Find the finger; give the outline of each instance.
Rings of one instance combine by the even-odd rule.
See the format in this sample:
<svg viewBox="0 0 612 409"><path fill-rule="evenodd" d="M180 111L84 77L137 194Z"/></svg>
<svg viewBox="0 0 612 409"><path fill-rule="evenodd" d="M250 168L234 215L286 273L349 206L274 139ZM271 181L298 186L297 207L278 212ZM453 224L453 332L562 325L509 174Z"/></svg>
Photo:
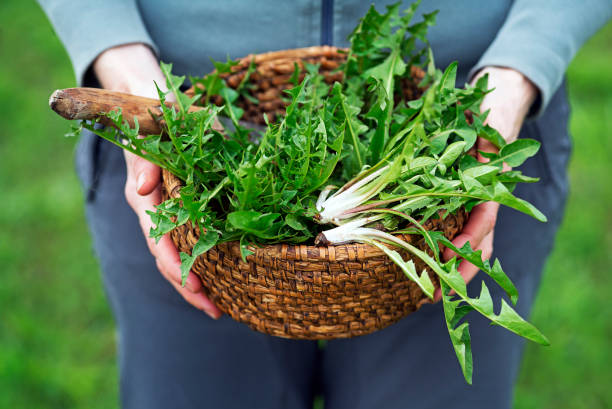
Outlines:
<svg viewBox="0 0 612 409"><path fill-rule="evenodd" d="M484 237L480 244L476 250L482 250L482 259L487 261L491 257L493 249L493 243L494 231L492 231ZM458 268L459 272L467 283L469 283L479 271L479 268L465 260L463 260L460 264Z"/></svg>
<svg viewBox="0 0 612 409"><path fill-rule="evenodd" d="M482 239L494 229L499 208L499 204L495 202L485 202L474 207L470 213L468 221L461 232L452 242L455 247L460 248L468 241L474 250L479 247ZM443 253L444 260L448 260L457 254L447 247Z"/></svg>
<svg viewBox="0 0 612 409"><path fill-rule="evenodd" d="M458 270L466 282L467 283L479 272L479 268L465 260L461 260ZM437 288L434 294L434 302L440 301L442 297L441 289ZM455 294L454 290L450 290L449 296Z"/></svg>
<svg viewBox="0 0 612 409"><path fill-rule="evenodd" d="M482 138L478 138L477 143L477 148L479 152L478 155L478 160L483 163L489 162L489 159L486 158L480 154L480 151L490 153L497 153L499 150L493 143L486 139Z"/></svg>
<svg viewBox="0 0 612 409"><path fill-rule="evenodd" d="M125 155L127 170L127 182L139 195L148 195L157 187L161 179L161 171L158 166L125 150Z"/></svg>
<svg viewBox="0 0 612 409"><path fill-rule="evenodd" d="M154 189L151 193L145 196L138 195L134 187L135 182L134 179L128 176L125 187L125 196L128 203L133 209L137 215L139 220L139 223L143 232L147 238L149 245L149 233L152 227L155 227L146 211L156 212L155 206L161 202L161 192L159 188ZM153 250L150 244L149 249Z"/></svg>
<svg viewBox="0 0 612 409"><path fill-rule="evenodd" d="M480 269L476 266L466 260L462 260L459 265L458 270L461 275L466 283L468 283L476 276ZM482 250L482 259L487 260L491 258L493 247L494 232L493 230L484 237L479 246L474 250ZM438 288L434 294L434 302L437 302L441 300L441 290ZM454 294L454 291L451 291L450 295Z"/></svg>
<svg viewBox="0 0 612 409"><path fill-rule="evenodd" d="M178 252L169 235L165 235L156 245L153 240L151 252L158 263L159 269L163 276L169 281L182 287L181 267L180 269L181 262ZM190 272L186 278L184 288L193 293L197 293L202 291L202 283L198 276L192 272Z"/></svg>
<svg viewBox="0 0 612 409"><path fill-rule="evenodd" d="M152 163L140 158L136 160L135 166L137 177L137 193L144 196L149 194L160 184L161 176L161 169Z"/></svg>
<svg viewBox="0 0 612 409"><path fill-rule="evenodd" d="M150 230L154 227L153 223L146 211L155 211L155 205L161 202L161 193L159 188L154 189L151 193L146 196L141 196L135 193L133 186L133 178L128 177L125 189L125 194L128 202L132 207L137 215L142 230L149 250L154 257L161 262L162 268L159 270L166 279L180 285L182 281L180 267L181 262L179 254L169 235L163 236L157 244L149 234ZM188 290L195 293L202 290L201 282L196 275L190 272L186 279L185 286ZM129 169L135 170L134 165L135 158L131 157L126 157L126 161L132 162L127 166L133 166Z"/></svg>
<svg viewBox="0 0 612 409"><path fill-rule="evenodd" d="M149 236L149 231L154 227L150 217L145 210L154 211L155 204L159 202L160 196L159 188L149 195L144 197L139 196L132 200L142 230L145 237L148 248L152 255L161 263L162 267L160 271L166 279L180 285L182 282L180 266L181 262L179 254L176 247L168 234L164 236L156 243L154 238ZM186 279L185 287L192 292L198 292L202 290L201 282L196 275L190 272Z"/></svg>
<svg viewBox="0 0 612 409"><path fill-rule="evenodd" d="M171 284L180 295L190 304L196 308L203 311L213 319L218 319L223 313L201 292L197 293L193 293L180 286L180 285L171 280L168 280ZM158 269L162 270L163 267L159 261L156 261L158 265Z"/></svg>
<svg viewBox="0 0 612 409"><path fill-rule="evenodd" d="M477 148L478 152L477 156L477 160L482 163L486 163L489 162L489 159L484 157L480 152L496 153L500 150L488 140L482 138L478 138L477 143ZM502 166L503 173L512 169L508 164L504 162Z"/></svg>
<svg viewBox="0 0 612 409"><path fill-rule="evenodd" d="M154 226L146 211L155 211L155 206L161 202L161 192L159 188L160 176L160 168L153 164L129 152L125 152L127 175L125 190L126 199L137 215L149 249L155 259L159 271L186 300L197 308L204 311L214 319L220 317L221 313L218 309L202 292L203 287L201 281L193 272L189 272L183 288L180 266L181 262L179 254L169 235L165 235L156 243L154 239L149 236L149 232Z"/></svg>

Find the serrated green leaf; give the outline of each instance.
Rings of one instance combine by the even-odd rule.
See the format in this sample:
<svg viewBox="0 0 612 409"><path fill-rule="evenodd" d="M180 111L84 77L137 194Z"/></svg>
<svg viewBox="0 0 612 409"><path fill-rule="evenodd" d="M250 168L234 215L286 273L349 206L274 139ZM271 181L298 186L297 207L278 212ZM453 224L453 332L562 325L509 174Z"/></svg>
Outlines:
<svg viewBox="0 0 612 409"><path fill-rule="evenodd" d="M242 235L240 238L240 251L243 262L247 262L247 257L252 254L255 254L248 247L249 243L246 239L246 235Z"/></svg>
<svg viewBox="0 0 612 409"><path fill-rule="evenodd" d="M191 269L197 257L190 255L184 252L180 252L179 254L181 262L180 266L181 276L181 286L184 287L186 283L186 279L187 279Z"/></svg>
<svg viewBox="0 0 612 409"><path fill-rule="evenodd" d="M219 237L218 233L212 230L207 230L199 237L198 241L194 246L190 255L184 252L180 252L179 254L181 262L180 268L181 272L181 286L185 287L186 280L193 265L198 256L206 252L216 244Z"/></svg>
<svg viewBox="0 0 612 409"><path fill-rule="evenodd" d="M455 86L457 70L458 62L454 61L447 67L442 76L440 82L440 90L454 90Z"/></svg>
<svg viewBox="0 0 612 409"><path fill-rule="evenodd" d="M472 384L473 364L471 346L471 338L469 332L469 324L466 322L459 325L459 321L469 312L474 309L468 305L460 305L460 301L452 301L450 295L450 288L443 282L441 282L442 298L443 308L448 331L456 355L465 379L468 384Z"/></svg>
<svg viewBox="0 0 612 409"><path fill-rule="evenodd" d="M531 324L523 320L502 298L502 307L499 314L495 315L490 308L490 296L485 284L483 282L483 292L481 292L481 298L472 298L467 295L465 282L459 273L453 260L446 264L444 268L439 265L435 260L425 253L418 249L406 243L406 248L421 259L431 268L432 268L450 289L454 290L461 299L495 324L503 327L517 334L535 342L545 345L549 344L548 340Z"/></svg>
<svg viewBox="0 0 612 409"><path fill-rule="evenodd" d="M278 231L281 225L276 220L280 217L280 213L267 213L263 214L256 211L243 211L237 211L227 214L227 222L234 228L251 234L257 237L267 239L271 239L278 236Z"/></svg>
<svg viewBox="0 0 612 409"><path fill-rule="evenodd" d="M369 242L371 244L377 247L381 250L405 273L407 277L414 281L429 298L433 299L433 296L435 288L427 272L423 271L421 275L418 275L413 260L404 261L399 253L374 240Z"/></svg>
<svg viewBox="0 0 612 409"><path fill-rule="evenodd" d="M307 228L299 219L295 214L288 214L285 218L285 222L292 228L295 230L306 230Z"/></svg>
<svg viewBox="0 0 612 409"><path fill-rule="evenodd" d="M479 182L482 180L489 180L490 177L499 173L500 169L496 166L492 166L485 164L475 166L467 169L463 171L463 175L478 180Z"/></svg>
<svg viewBox="0 0 612 409"><path fill-rule="evenodd" d="M540 147L540 142L532 139L517 139L517 140L504 146L499 153L499 158L490 162L489 165L498 165L504 162L508 164L509 166L514 167L520 166L527 159L535 155L538 151Z"/></svg>
<svg viewBox="0 0 612 409"><path fill-rule="evenodd" d="M482 259L482 250L473 250L469 242L466 242L461 248L457 248L454 244L440 233L438 232L431 232L430 235L435 242L441 244L455 252L460 257L466 260L477 267L491 277L506 293L510 298L513 304L516 304L518 297L518 292L514 284L502 269L500 262L496 259L492 268L488 261Z"/></svg>
<svg viewBox="0 0 612 409"><path fill-rule="evenodd" d="M206 229L204 233L200 235L200 236L197 242L194 246L192 250L192 256L196 257L206 252L216 245L219 239L219 234L215 231L211 229Z"/></svg>

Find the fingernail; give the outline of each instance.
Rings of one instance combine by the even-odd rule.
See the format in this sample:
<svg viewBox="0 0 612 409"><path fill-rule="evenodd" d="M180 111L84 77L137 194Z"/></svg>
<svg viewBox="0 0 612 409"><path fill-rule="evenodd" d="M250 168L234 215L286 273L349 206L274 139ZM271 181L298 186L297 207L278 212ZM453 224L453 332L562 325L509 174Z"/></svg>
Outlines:
<svg viewBox="0 0 612 409"><path fill-rule="evenodd" d="M215 320L219 319L218 318L208 307L205 307L204 310L206 314L210 317Z"/></svg>
<svg viewBox="0 0 612 409"><path fill-rule="evenodd" d="M211 305L207 302L209 300L202 300L201 302L201 306L205 313L210 317L216 321L219 317L214 310Z"/></svg>
<svg viewBox="0 0 612 409"><path fill-rule="evenodd" d="M140 173L137 179L137 190L139 191L145 183L146 181L146 176L144 172L143 172L141 173Z"/></svg>

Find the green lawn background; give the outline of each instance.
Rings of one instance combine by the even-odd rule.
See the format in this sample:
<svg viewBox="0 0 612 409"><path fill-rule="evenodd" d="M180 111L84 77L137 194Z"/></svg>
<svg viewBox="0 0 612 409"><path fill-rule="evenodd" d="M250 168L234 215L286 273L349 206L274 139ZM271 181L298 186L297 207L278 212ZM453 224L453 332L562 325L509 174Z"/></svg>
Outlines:
<svg viewBox="0 0 612 409"><path fill-rule="evenodd" d="M117 408L117 386L115 334L84 220L82 197L73 169L74 140L62 138L69 125L48 109L47 100L52 90L75 85L66 54L42 12L33 1L3 0L0 7L0 408ZM553 341L550 348L527 345L516 395L515 409L582 408L609 408L612 403L612 349L612 310L608 301L612 292L611 264L612 260L612 183L612 68L612 24L608 24L580 52L569 68L569 88L572 110L571 128L574 142L574 154L570 167L572 189L565 220L553 254L549 261L532 317L533 322Z"/></svg>

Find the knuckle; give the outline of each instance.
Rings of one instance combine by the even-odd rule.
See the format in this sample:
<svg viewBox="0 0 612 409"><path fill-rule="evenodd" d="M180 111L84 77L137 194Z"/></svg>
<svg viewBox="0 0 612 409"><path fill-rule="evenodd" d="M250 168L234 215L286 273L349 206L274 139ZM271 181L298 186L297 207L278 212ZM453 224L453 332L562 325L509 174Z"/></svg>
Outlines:
<svg viewBox="0 0 612 409"><path fill-rule="evenodd" d="M497 219L497 216L499 208L499 204L495 202L488 202L488 207L487 205L486 212L487 218L488 218L494 221Z"/></svg>
<svg viewBox="0 0 612 409"><path fill-rule="evenodd" d="M477 244L474 236L474 235L470 233L464 233L463 236L459 242L460 246L456 246L458 247L462 247L465 243L469 242L473 249Z"/></svg>
<svg viewBox="0 0 612 409"><path fill-rule="evenodd" d="M162 264L158 262L156 263L160 274L161 274L163 278L171 284L176 287L176 283L164 268Z"/></svg>
<svg viewBox="0 0 612 409"><path fill-rule="evenodd" d="M134 174L138 175L139 174L144 170L145 170L146 165L146 161L143 159L139 157L136 157L133 162L133 166Z"/></svg>
<svg viewBox="0 0 612 409"><path fill-rule="evenodd" d="M492 254L494 249L492 235L488 235L490 236L486 237L481 246L482 251L484 256L486 256L486 258L489 258Z"/></svg>
<svg viewBox="0 0 612 409"><path fill-rule="evenodd" d="M489 211L489 218L492 222L494 225L497 219L498 211L499 207L497 206L493 206Z"/></svg>
<svg viewBox="0 0 612 409"><path fill-rule="evenodd" d="M485 223L486 228L486 232L489 232L493 230L496 224L496 215L491 215L491 216L486 218L486 225Z"/></svg>
<svg viewBox="0 0 612 409"><path fill-rule="evenodd" d="M123 150L124 157L127 168L130 169L132 165L133 161L135 155L134 155L130 152L126 150Z"/></svg>
<svg viewBox="0 0 612 409"><path fill-rule="evenodd" d="M147 173L151 176L160 171L158 167L152 163L145 159L140 157L135 157L133 166L134 170L134 173L137 175L143 172Z"/></svg>
<svg viewBox="0 0 612 409"><path fill-rule="evenodd" d="M161 264L159 260L159 259L156 258L155 261L157 269L163 274L163 269Z"/></svg>
<svg viewBox="0 0 612 409"><path fill-rule="evenodd" d="M156 256L157 248L157 247L153 239L147 238L146 241L149 252L154 256ZM156 262L159 269L162 270L162 269L160 266L162 265L160 261L156 257Z"/></svg>
<svg viewBox="0 0 612 409"><path fill-rule="evenodd" d="M127 202L131 207L134 207L133 198L131 194L132 191L127 183L126 184L124 188L124 195Z"/></svg>
<svg viewBox="0 0 612 409"><path fill-rule="evenodd" d="M156 259L156 265L160 273L169 281L174 281L172 280L171 280L166 270L163 265L159 260L160 259Z"/></svg>

